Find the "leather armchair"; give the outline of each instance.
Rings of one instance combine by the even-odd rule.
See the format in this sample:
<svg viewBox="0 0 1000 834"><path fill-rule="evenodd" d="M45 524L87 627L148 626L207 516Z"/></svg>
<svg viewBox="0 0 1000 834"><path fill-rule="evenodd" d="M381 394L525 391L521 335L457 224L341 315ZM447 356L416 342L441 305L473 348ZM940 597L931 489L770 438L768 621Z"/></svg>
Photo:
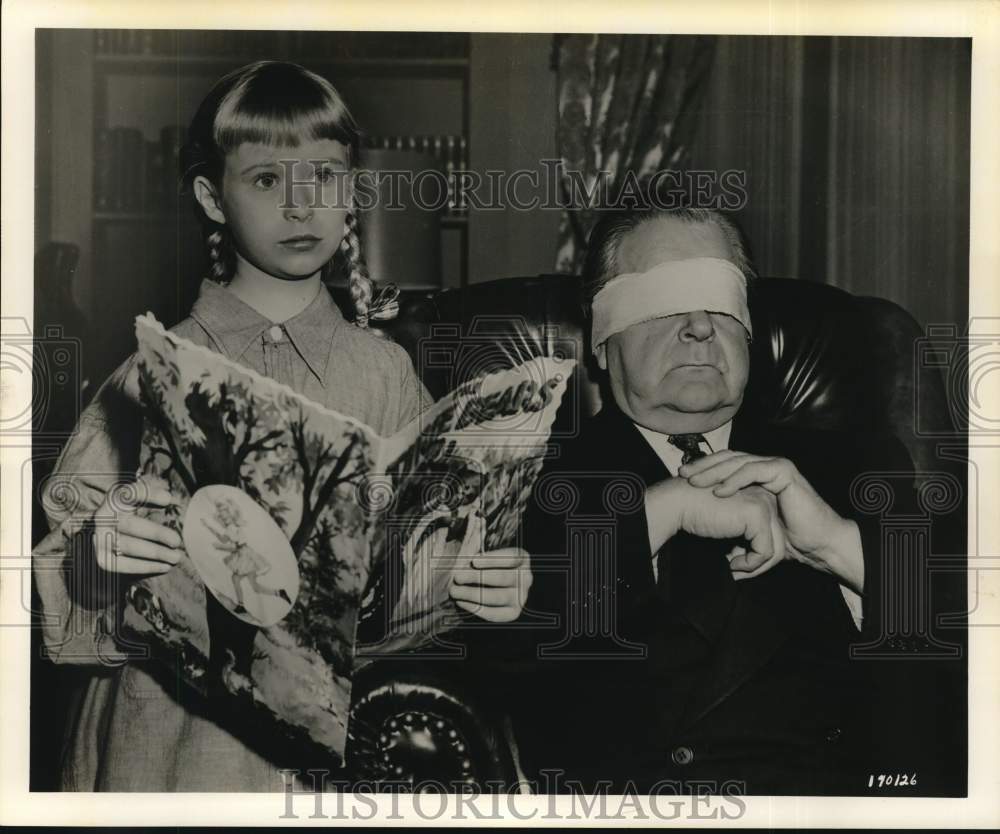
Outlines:
<svg viewBox="0 0 1000 834"><path fill-rule="evenodd" d="M891 432L904 443L918 472L942 469L933 443L916 432L915 406L921 408L922 428L946 429L953 423L938 370L919 370L914 347L923 334L913 318L893 302L854 295L834 287L802 280L763 278L753 284L750 303L754 327L750 379L743 406L757 417L777 424L824 429ZM430 392L438 398L465 380L525 359L561 351L579 360L553 431L571 431L578 420L599 410L603 394L598 370L591 357L576 277L556 275L502 279L455 290L403 296L399 318L385 327L385 333L407 349ZM490 703L488 680L463 679L461 664L382 666L377 662L357 680L349 756L358 777L414 783L426 777L445 782L515 781L513 760L502 731L503 704Z"/></svg>

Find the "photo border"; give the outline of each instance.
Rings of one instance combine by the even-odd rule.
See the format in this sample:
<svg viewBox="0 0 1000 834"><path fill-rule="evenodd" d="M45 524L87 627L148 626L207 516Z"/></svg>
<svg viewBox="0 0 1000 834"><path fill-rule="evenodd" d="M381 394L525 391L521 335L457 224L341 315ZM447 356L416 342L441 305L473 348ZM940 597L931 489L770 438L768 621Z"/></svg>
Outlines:
<svg viewBox="0 0 1000 834"><path fill-rule="evenodd" d="M32 320L33 264L34 47L36 27L212 28L579 32L939 36L972 37L970 311L977 317L1000 317L1000 253L996 229L1000 228L1000 4L970 0L900 0L869 5L840 2L727 2L675 3L620 0L615 4L554 0L541 4L520 1L477 5L444 1L419 3L388 0L342 3L290 2L275 6L259 0L200 2L120 2L7 0L2 9L2 307L5 320ZM0 737L0 820L5 824L164 824L329 825L332 820L310 820L311 801L296 800L298 819L281 819L286 799L280 794L55 794L27 792L30 630L24 604L31 560L22 543L30 541L30 520L22 514L21 472L32 451L24 438L0 439L0 494L4 506L0 556L0 643L0 713L6 717ZM677 820L690 825L898 827L1000 825L1000 715L1000 629L969 626L969 795L968 799L747 797L745 814L730 820L710 813L723 807L718 800L702 804L700 815ZM969 575L970 598L978 598L986 622L1000 622L1000 518L988 508L1000 506L1000 440L970 437L970 520L977 570ZM429 820L412 817L412 798L375 796L380 813L371 819L347 820L353 826L410 823L420 825L476 824L475 818ZM568 815L569 797L520 797L521 816L489 821L490 825L592 824L586 819L543 820L542 815L555 808ZM31 374L4 375L0 407L4 414L20 414L31 400ZM601 822L633 826L663 824L648 816Z"/></svg>

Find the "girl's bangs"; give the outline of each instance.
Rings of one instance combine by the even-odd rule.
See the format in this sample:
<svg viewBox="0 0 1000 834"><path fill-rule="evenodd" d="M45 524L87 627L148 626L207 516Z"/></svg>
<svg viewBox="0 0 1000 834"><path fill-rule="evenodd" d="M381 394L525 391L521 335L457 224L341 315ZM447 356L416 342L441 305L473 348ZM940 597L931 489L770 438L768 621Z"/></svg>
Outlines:
<svg viewBox="0 0 1000 834"><path fill-rule="evenodd" d="M316 75L310 79L312 84L303 85L301 76L295 79L297 84L267 82L287 81L287 79L264 79L259 76L246 85L238 85L220 105L214 128L216 146L224 155L246 142L270 145L295 147L304 142L327 139L342 143L355 153L358 145L358 130L351 114L332 86Z"/></svg>
<svg viewBox="0 0 1000 834"><path fill-rule="evenodd" d="M344 129L344 125L327 113L309 113L290 118L277 114L240 114L227 124L219 124L216 129L216 143L222 153L227 154L243 143L254 143L277 146L296 147L304 142L326 139L338 141L353 150L357 143L357 135Z"/></svg>

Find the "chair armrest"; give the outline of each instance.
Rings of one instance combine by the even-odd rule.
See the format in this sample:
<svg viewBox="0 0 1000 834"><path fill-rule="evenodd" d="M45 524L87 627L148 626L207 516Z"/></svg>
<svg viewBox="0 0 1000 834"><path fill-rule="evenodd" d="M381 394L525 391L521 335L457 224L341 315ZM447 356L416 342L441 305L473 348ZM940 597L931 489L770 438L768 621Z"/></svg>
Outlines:
<svg viewBox="0 0 1000 834"><path fill-rule="evenodd" d="M422 783L442 786L449 791L457 791L468 785L484 791L505 791L517 783L513 754L503 730L505 716L477 691L474 681L460 680L455 671L463 664L427 662L416 658L406 661L376 661L360 671L354 683L355 692L348 730L347 765L352 779L386 787L397 786L411 788Z"/></svg>

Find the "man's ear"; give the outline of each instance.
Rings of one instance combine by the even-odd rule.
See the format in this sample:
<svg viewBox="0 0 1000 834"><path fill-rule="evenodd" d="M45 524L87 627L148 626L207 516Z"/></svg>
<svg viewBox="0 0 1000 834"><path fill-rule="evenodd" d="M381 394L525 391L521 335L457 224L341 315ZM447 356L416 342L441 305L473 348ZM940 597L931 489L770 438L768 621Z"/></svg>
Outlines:
<svg viewBox="0 0 1000 834"><path fill-rule="evenodd" d="M225 216L222 210L220 196L212 182L206 176L197 176L193 182L194 195L208 218L217 223L226 224Z"/></svg>
<svg viewBox="0 0 1000 834"><path fill-rule="evenodd" d="M594 352L599 368L603 371L607 371L607 356L606 358L607 343L606 343Z"/></svg>

